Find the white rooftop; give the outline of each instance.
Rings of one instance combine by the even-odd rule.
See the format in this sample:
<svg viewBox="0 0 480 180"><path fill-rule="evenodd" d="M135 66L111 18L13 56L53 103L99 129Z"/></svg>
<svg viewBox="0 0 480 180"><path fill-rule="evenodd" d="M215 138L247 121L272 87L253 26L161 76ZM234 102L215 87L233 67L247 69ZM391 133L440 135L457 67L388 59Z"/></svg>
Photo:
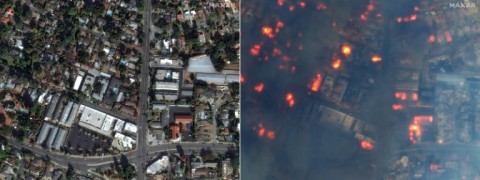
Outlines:
<svg viewBox="0 0 480 180"><path fill-rule="evenodd" d="M76 90L78 90L80 88L82 80L83 80L83 76L79 75L76 77L76 78L73 89Z"/></svg>
<svg viewBox="0 0 480 180"><path fill-rule="evenodd" d="M113 126L115 119L113 116L107 115L106 116L106 117L102 125L101 130L107 132L109 132L113 127Z"/></svg>
<svg viewBox="0 0 480 180"><path fill-rule="evenodd" d="M193 57L189 59L189 64L187 69L189 72L198 73L212 73L216 72L216 71L211 60L209 56L205 55L203 55L199 56Z"/></svg>
<svg viewBox="0 0 480 180"><path fill-rule="evenodd" d="M157 174L155 173L163 171L167 170L167 169L170 164L169 160L167 156L164 156L160 159L159 159L149 166L146 171L147 174Z"/></svg>
<svg viewBox="0 0 480 180"><path fill-rule="evenodd" d="M135 124L129 123L128 122L125 124L124 131L134 134L138 133L137 132L137 126Z"/></svg>
<svg viewBox="0 0 480 180"><path fill-rule="evenodd" d="M123 128L125 125L125 121L117 119L114 129L114 131L119 132L121 132Z"/></svg>
<svg viewBox="0 0 480 180"><path fill-rule="evenodd" d="M116 133L114 137L115 141L118 141L118 145L122 146L116 148L121 148L123 150L128 150L133 148L133 145L137 142L134 139L128 136L126 136L120 133Z"/></svg>
<svg viewBox="0 0 480 180"><path fill-rule="evenodd" d="M82 122L97 128L100 130L105 119L106 115L105 113L101 112L86 106L82 105L81 105L80 109L84 109L80 118L80 122Z"/></svg>

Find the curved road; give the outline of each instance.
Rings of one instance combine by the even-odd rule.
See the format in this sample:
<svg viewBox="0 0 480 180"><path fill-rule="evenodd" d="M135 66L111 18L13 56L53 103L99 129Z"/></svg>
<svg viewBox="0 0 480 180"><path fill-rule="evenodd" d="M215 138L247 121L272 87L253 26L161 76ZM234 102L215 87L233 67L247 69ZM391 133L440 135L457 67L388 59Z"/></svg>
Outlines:
<svg viewBox="0 0 480 180"><path fill-rule="evenodd" d="M53 152L48 150L33 146L23 144L13 139L8 139L8 143L14 147L18 149L24 149L28 150L32 152L36 155L60 165L67 167L69 164L76 170L81 171L87 173L89 169L94 169L98 167L109 166L113 163L115 158L119 161L121 154L117 155L99 156L86 157L69 155L65 155L57 152ZM202 149L209 149L216 153L222 153L228 150L229 147L234 144L221 144L207 143L203 144L199 143L183 143L181 144L166 144L159 146L145 148L146 151L148 151L145 156L139 158L137 155L138 153L137 151L133 151L124 153L130 163L137 164L135 163L143 164L159 155L159 153L173 153L178 152L177 146L180 145L186 155L192 152L198 152ZM143 172L143 167L138 170Z"/></svg>

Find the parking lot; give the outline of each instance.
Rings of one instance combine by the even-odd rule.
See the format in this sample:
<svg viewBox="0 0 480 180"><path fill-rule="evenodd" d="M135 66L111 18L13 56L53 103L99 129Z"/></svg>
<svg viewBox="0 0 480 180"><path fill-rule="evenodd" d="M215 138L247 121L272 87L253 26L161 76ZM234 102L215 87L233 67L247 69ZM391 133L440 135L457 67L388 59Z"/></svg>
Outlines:
<svg viewBox="0 0 480 180"><path fill-rule="evenodd" d="M95 155L93 154L101 155L106 152L108 152L107 148L108 149L112 143L112 139L101 135L96 134L93 132L86 129L82 128L76 124L72 126L72 127L66 141L64 145L70 154L86 154Z"/></svg>

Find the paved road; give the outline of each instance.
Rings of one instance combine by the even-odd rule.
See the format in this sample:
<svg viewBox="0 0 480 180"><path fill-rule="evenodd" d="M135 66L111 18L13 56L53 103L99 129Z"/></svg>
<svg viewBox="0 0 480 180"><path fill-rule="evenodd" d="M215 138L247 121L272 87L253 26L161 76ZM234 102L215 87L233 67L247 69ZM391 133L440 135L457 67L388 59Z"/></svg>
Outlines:
<svg viewBox="0 0 480 180"><path fill-rule="evenodd" d="M36 155L40 157L46 158L55 163L66 167L70 165L76 170L87 173L89 169L100 167L110 166L113 161L114 157L119 159L121 155L117 155L97 156L88 157L64 155L63 153L59 153L33 146L21 144L21 143L13 139L8 139L8 143L14 147L18 149L24 149L32 151ZM146 153L144 157L140 158L137 157L138 151L133 151L125 153L124 154L127 158L129 162L138 163L144 163L148 160L158 156L158 153L166 152L167 153L174 153L178 152L178 144L167 144L159 146L145 148L145 150L148 150L148 154ZM192 152L198 152L202 149L211 149L215 153L222 153L228 150L229 147L233 145L233 144L193 143L183 143L180 145L186 155Z"/></svg>
<svg viewBox="0 0 480 180"><path fill-rule="evenodd" d="M138 128L137 141L137 147L135 155L135 161L134 163L137 169L137 179L141 180L145 179L144 168L148 153L147 152L148 143L146 135L148 126L147 122L148 106L149 69L150 53L150 37L149 35L151 23L151 0L145 0L144 9L144 39L143 56L141 69L141 73L140 96L139 94L141 111L139 121L137 124Z"/></svg>

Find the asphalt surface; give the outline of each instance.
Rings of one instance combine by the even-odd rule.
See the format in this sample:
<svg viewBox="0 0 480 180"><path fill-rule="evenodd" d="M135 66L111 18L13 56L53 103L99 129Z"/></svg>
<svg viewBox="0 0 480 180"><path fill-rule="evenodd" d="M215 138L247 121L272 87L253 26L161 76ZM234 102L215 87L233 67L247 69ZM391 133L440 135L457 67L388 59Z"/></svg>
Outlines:
<svg viewBox="0 0 480 180"><path fill-rule="evenodd" d="M89 169L94 169L98 167L102 167L109 166L114 162L114 157L118 159L121 155L96 156L86 157L70 155L66 155L53 151L46 150L39 147L27 145L21 143L13 139L8 139L8 143L14 147L18 149L23 149L28 150L32 152L37 156L41 157L57 164L66 167L70 165L76 170L87 173ZM148 147L144 146L145 152L148 151L142 158L138 158L138 151L134 151L123 153L127 158L129 162L143 164L148 160L157 157L161 153L175 153L179 151L179 145L185 154L189 154L193 152L198 152L202 149L209 149L215 152L221 153L227 151L232 144L225 144L203 143L184 143L180 144L166 144L159 146L152 147Z"/></svg>
<svg viewBox="0 0 480 180"><path fill-rule="evenodd" d="M143 53L141 70L141 74L140 95L139 94L140 102L140 117L137 123L138 130L137 139L137 147L135 153L135 158L133 162L137 169L137 179L141 180L145 179L145 174L143 166L144 166L147 159L147 147L148 147L146 134L148 126L147 122L148 106L148 98L149 76L150 47L150 36L149 36L151 21L151 0L146 0L146 3L144 5L144 32Z"/></svg>

